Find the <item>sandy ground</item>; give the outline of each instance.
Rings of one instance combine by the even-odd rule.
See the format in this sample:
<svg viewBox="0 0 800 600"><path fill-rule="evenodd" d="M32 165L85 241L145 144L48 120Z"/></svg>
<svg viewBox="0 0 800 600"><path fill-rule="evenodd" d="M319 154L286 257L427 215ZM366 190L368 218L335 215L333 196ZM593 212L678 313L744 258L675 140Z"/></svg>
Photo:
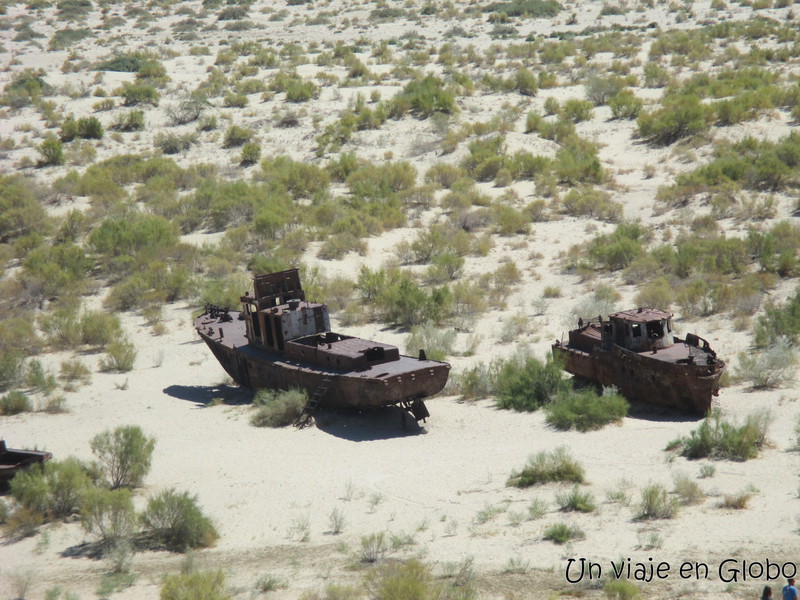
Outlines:
<svg viewBox="0 0 800 600"><path fill-rule="evenodd" d="M224 570L237 598L253 597L255 580L268 573L288 583L269 597L293 600L333 582L356 582L366 567L360 562L361 538L382 531L393 543L388 558L420 557L441 575L472 559L479 597L492 599L600 595L594 582L571 583L581 558L600 564L608 577L612 561L669 565L664 579L640 583L648 598L754 598L768 580L751 569L748 581L732 581L730 569L767 561L795 564L800 496L795 426L800 410L796 389L756 393L739 386L725 388L714 404L735 420L764 407L772 412L769 448L748 463L689 461L664 451L666 444L698 427L699 421L637 405L622 423L592 433L558 432L546 426L543 413L519 414L496 409L491 399L467 403L445 395L429 400L429 422L403 429L397 409L361 414L322 412L311 429L258 429L248 423L252 408L225 384L225 374L191 327L193 307L180 304L165 309L166 334L157 337L138 315L124 315L124 328L138 350L137 366L127 374L93 373L91 384L67 395L66 414L32 413L0 418L0 434L12 447L45 448L57 457L92 458L88 443L97 432L133 423L158 440L152 470L135 499L140 509L152 493L170 487L194 493L221 535L216 547L196 553L196 564ZM542 357L572 324L571 310L600 283L612 284L620 293L619 308L632 307L637 287L603 275L588 283L561 271L558 258L572 245L613 225L566 217L534 225L529 234L496 239L489 256L468 258L463 278L478 277L504 260L515 261L524 276L504 304L481 315L470 334L482 339L477 356L453 358L454 371L526 346ZM602 144L600 159L617 182L612 197L623 204L626 217L644 219L662 234L690 221L692 209L657 215L653 198L658 187L693 166L671 155L671 148L651 148L632 139L635 123L610 121L608 107L600 107L590 121L577 125L578 133ZM70 556L87 539L78 522L48 524L32 539L0 542L0 599L14 596L17 582L32 573L27 597L38 599L56 585L83 598L92 597L108 567L102 561ZM125 39L103 45L88 40L77 45L82 58L91 61L107 56L110 48L170 47L177 56L163 60L173 81L160 108L147 108L148 128L142 133L96 143L98 160L124 152L150 152L153 137L167 125L166 111L214 65L215 45L228 34L222 31L203 33L213 52L208 56L189 56L187 43L170 38L167 26L183 17L168 15L159 22L166 31L141 31L129 24L111 32ZM534 453L564 445L583 464L598 510L588 514L559 513L555 497L569 488L552 485L522 491L505 485L510 473ZM283 25L254 10L260 29L243 35L275 43L394 38L414 30L437 44L453 24L436 18L409 23L319 27L288 23L312 9L292 6ZM355 135L351 145L362 157L378 160L388 155L410 160L420 173L439 159L434 126L408 119ZM0 85L21 67L43 67L51 84L113 88L133 74L80 72L61 73L67 51L51 52L6 38ZM635 520L640 490L651 482L671 488L679 473L697 480L707 495L699 504L682 508L676 519L646 522ZM416 235L413 226L368 239L368 253L333 262L316 259L314 244L303 259L329 276L353 276L362 265L377 266L395 260L395 245ZM18 145L0 156L4 173L23 171L25 158L34 160L44 121L30 108L0 118L0 136L14 138ZM116 599L157 599L162 574L178 569L184 557L163 552L141 552L133 557L134 586L113 594ZM726 315L694 321L676 320L679 331L701 333L730 365L750 343L749 333L734 330ZM556 144L520 133L526 110L541 110L545 99L583 97L583 85L571 85L560 75L560 86L525 101L515 132L507 136L508 148L553 155ZM554 20L531 20L519 26L519 38L556 29L577 32L600 22L598 2L576 2ZM311 117L294 130L263 127L259 136L266 153L288 151L295 159L314 160ZM177 158L181 165L212 161L235 177L247 176L237 165L238 151L219 150L218 132ZM768 116L713 135L733 138L747 134L774 140L792 129L784 115ZM693 22L679 22L664 3L625 15L606 17L603 23L637 24L657 22L664 26L690 28ZM324 88L313 109L328 123L360 92L368 95L371 88ZM486 93L458 99L464 121L488 118L502 104L503 96ZM223 111L246 123L267 123L279 106L276 100ZM577 525L587 536L561 547L543 539L544 529L557 521ZM373 324L347 328L348 333L404 346L406 333ZM476 36L468 41L484 52L493 43L486 20L470 18L459 23ZM516 314L530 317L526 332L510 344L500 341L501 325ZM88 113L98 98L60 95L54 101L77 115ZM334 0L324 8L366 22L368 7ZM744 511L718 508L722 496L747 491L753 495ZM681 577L682 562L708 564L710 577ZM747 18L751 9L733 4L714 19ZM521 205L537 197L532 184L514 183ZM528 519L528 507L535 498L548 504L544 517ZM51 10L36 27L48 36L59 27ZM744 235L745 225L726 219L720 223L729 235ZM787 217L795 199L778 195L778 217ZM698 21L712 14L709 2L695 2L693 12ZM50 353L42 359L52 369L72 354ZM331 534L331 513L344 515L343 532ZM191 235L187 242L216 243L220 235ZM541 300L546 285L561 289L562 298ZM772 293L775 300L789 294L794 286L786 283ZM699 479L701 466L715 465L714 477ZM24 14L23 4L8 8L9 19ZM639 96L656 102L656 90L636 90ZM401 88L391 84L380 87L385 99ZM785 19L785 11L773 9L758 14ZM54 179L73 167L67 165L47 172ZM304 64L299 70L307 76L323 69ZM481 183L483 192L495 196L503 191ZM440 217L436 210L419 217L424 223ZM459 333L457 348L466 348L468 333ZM463 147L446 160L456 163L466 152ZM107 127L117 112L98 115ZM82 355L81 359L95 366L99 355ZM652 177L642 173L646 164L657 167ZM68 199L60 211L83 204ZM386 67L369 62L373 72Z"/></svg>

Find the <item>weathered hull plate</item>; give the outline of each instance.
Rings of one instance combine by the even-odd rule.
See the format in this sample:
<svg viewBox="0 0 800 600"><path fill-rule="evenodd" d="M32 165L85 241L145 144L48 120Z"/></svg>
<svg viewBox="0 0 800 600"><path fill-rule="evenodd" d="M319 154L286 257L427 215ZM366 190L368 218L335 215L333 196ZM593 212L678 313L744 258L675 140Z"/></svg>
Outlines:
<svg viewBox="0 0 800 600"><path fill-rule="evenodd" d="M450 366L446 363L403 356L397 361L375 365L360 371L340 371L302 363L247 345L238 346L230 341L233 336L227 334L223 337L212 336L204 332L202 327L198 327L199 333L223 368L236 383L251 390L304 388L311 396L327 378L331 381L321 404L333 408L351 407L374 408L393 405L433 395L441 391L447 382Z"/></svg>

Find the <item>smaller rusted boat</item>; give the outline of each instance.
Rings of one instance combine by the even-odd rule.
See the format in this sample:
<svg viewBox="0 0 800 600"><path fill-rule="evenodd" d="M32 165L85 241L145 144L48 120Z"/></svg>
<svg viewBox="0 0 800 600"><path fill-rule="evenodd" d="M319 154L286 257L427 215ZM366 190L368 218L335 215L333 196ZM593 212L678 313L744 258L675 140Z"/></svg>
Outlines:
<svg viewBox="0 0 800 600"><path fill-rule="evenodd" d="M604 386L615 386L627 399L654 404L705 415L711 407L712 399L719 392L719 379L726 365L719 359L706 340L690 333L682 339L673 334L671 319L672 314L658 309L639 308L612 314L604 321L601 316L585 321L579 320L577 329L571 330L567 342L557 340L552 347L554 357L563 361L565 370L579 377Z"/></svg>
<svg viewBox="0 0 800 600"><path fill-rule="evenodd" d="M40 463L52 459L52 454L48 452L32 450L11 449L6 447L6 442L0 439L0 484L8 483L14 476L17 472L34 464Z"/></svg>

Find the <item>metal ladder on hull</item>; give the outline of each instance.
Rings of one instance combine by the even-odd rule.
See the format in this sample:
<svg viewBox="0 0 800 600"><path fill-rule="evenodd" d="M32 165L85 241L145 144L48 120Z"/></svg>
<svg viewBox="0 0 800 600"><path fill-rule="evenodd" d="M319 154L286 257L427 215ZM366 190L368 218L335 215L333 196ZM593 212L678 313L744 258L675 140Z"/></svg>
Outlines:
<svg viewBox="0 0 800 600"><path fill-rule="evenodd" d="M332 379L329 377L325 377L315 391L309 398L303 410L294 425L300 429L310 425L313 416L317 409L329 390Z"/></svg>

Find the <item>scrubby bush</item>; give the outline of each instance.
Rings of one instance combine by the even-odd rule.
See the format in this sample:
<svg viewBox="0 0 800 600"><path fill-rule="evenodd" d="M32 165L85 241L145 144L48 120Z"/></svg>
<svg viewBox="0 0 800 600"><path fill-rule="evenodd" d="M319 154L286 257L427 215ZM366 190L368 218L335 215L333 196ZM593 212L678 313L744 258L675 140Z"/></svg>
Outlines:
<svg viewBox="0 0 800 600"><path fill-rule="evenodd" d="M134 106L140 104L149 104L157 107L160 97L160 95L154 86L149 84L142 84L126 82L119 88L114 93L122 97L124 106Z"/></svg>
<svg viewBox="0 0 800 600"><path fill-rule="evenodd" d="M562 200L564 211L568 214L575 216L587 216L608 222L615 223L621 220L623 212L622 205L618 202L612 200L607 192L590 186L579 186L569 190Z"/></svg>
<svg viewBox="0 0 800 600"><path fill-rule="evenodd" d="M215 571L198 571L165 575L160 591L160 600L230 600L231 596L227 590L224 573L220 570Z"/></svg>
<svg viewBox="0 0 800 600"><path fill-rule="evenodd" d="M576 483L569 492L561 492L556 494L556 502L562 512L584 512L586 513L595 511L597 507L596 501L592 493L587 491L582 491Z"/></svg>
<svg viewBox="0 0 800 600"><path fill-rule="evenodd" d="M583 539L585 536L584 532L576 526L572 526L564 523L554 523L546 528L543 533L543 539L552 541L557 544L564 544L571 540L578 539Z"/></svg>
<svg viewBox="0 0 800 600"><path fill-rule="evenodd" d="M21 108L39 100L44 96L52 93L53 89L45 80L46 72L42 69L33 69L27 68L13 74L11 80L4 88L4 93L0 99L1 104L14 108Z"/></svg>
<svg viewBox="0 0 800 600"><path fill-rule="evenodd" d="M618 119L637 119L643 107L643 101L639 98L629 89L624 89L608 100L608 104L611 109L613 118Z"/></svg>
<svg viewBox="0 0 800 600"><path fill-rule="evenodd" d="M566 448L561 446L551 452L543 451L531 456L525 466L519 471L513 471L507 481L507 485L521 488L553 482L563 482L584 483L584 469L575 459L570 456Z"/></svg>
<svg viewBox="0 0 800 600"><path fill-rule="evenodd" d="M512 409L520 411L533 411L550 401L555 395L569 391L570 383L563 376L562 366L549 355L544 362L528 353L520 353L504 361L500 362L496 368L495 382L494 386L497 394L497 404L499 408Z"/></svg>
<svg viewBox="0 0 800 600"><path fill-rule="evenodd" d="M104 131L102 124L98 118L94 117L85 117L77 120L76 127L77 136L86 139L103 139Z"/></svg>
<svg viewBox="0 0 800 600"><path fill-rule="evenodd" d="M131 488L140 486L150 469L151 461L155 443L155 439L145 435L139 426L130 425L117 427L112 431L106 431L95 436L90 443L92 451L105 471L111 488Z"/></svg>
<svg viewBox="0 0 800 600"><path fill-rule="evenodd" d="M102 371L121 373L132 371L137 353L134 344L123 338L112 341L106 348L106 356L100 360L99 366Z"/></svg>
<svg viewBox="0 0 800 600"><path fill-rule="evenodd" d="M136 530L137 521L130 491L126 489L119 489L111 490L100 488L89 488L84 495L81 512L82 526L86 532L95 536L99 544L107 551L128 541Z"/></svg>
<svg viewBox="0 0 800 600"><path fill-rule="evenodd" d="M0 398L0 415L9 416L25 412L29 412L33 410L33 406L29 397L24 393L15 389Z"/></svg>
<svg viewBox="0 0 800 600"><path fill-rule="evenodd" d="M246 142L242 147L240 162L241 166L249 166L258 162L261 155L261 148L259 144L252 142Z"/></svg>
<svg viewBox="0 0 800 600"><path fill-rule="evenodd" d="M421 350L425 350L427 358L431 360L443 361L453 352L453 346L455 342L456 334L452 329L439 329L431 321L412 327L411 331L405 342L405 348L407 353L411 356L417 356Z"/></svg>
<svg viewBox="0 0 800 600"><path fill-rule="evenodd" d="M704 420L702 424L687 437L680 438L671 443L667 448L680 450L681 455L693 459L709 457L713 458L743 461L756 457L766 441L766 436L772 417L768 411L758 411L747 416L743 424L739 425L724 419L719 410L712 410L711 414Z"/></svg>
<svg viewBox="0 0 800 600"><path fill-rule="evenodd" d="M586 97L594 106L600 106L609 103L609 100L618 94L624 88L624 81L619 76L602 75L595 73L588 77L585 85Z"/></svg>
<svg viewBox="0 0 800 600"><path fill-rule="evenodd" d="M636 518L641 520L664 519L668 519L672 518L676 515L678 508L678 501L674 498L670 497L666 489L661 484L651 484L641 489L641 500L637 512Z"/></svg>
<svg viewBox="0 0 800 600"><path fill-rule="evenodd" d="M560 430L576 429L580 431L587 431L599 429L609 423L618 422L627 415L629 406L627 401L612 388L606 388L599 397L592 389L577 391L562 392L555 397L552 402L545 406L547 423Z"/></svg>
<svg viewBox="0 0 800 600"><path fill-rule="evenodd" d="M622 579L608 579L603 586L603 591L606 597L612 600L642 600L642 593L638 586L628 580Z"/></svg>
<svg viewBox="0 0 800 600"><path fill-rule="evenodd" d="M187 150L198 141L198 134L194 132L187 132L183 134L171 133L162 133L155 135L153 142L155 147L159 149L166 155L177 154Z"/></svg>
<svg viewBox="0 0 800 600"><path fill-rule="evenodd" d="M203 514L197 503L197 498L185 492L180 493L173 489L167 489L150 498L142 517L146 537L155 545L174 551L185 551L189 549L212 546L219 536L210 519Z"/></svg>
<svg viewBox="0 0 800 600"><path fill-rule="evenodd" d="M253 135L253 130L235 125L231 125L226 132L224 137L223 148L229 148L238 147L243 145L251 139Z"/></svg>
<svg viewBox="0 0 800 600"><path fill-rule="evenodd" d="M287 390L269 390L265 389L257 392L253 402L258 409L256 413L251 419L251 423L258 427L282 427L293 424L299 419L308 402L308 397L306 391L297 389Z"/></svg>
<svg viewBox="0 0 800 600"><path fill-rule="evenodd" d="M38 149L42 157L37 164L41 167L46 166L55 166L64 164L65 161L62 142L55 135L49 134L39 146Z"/></svg>
<svg viewBox="0 0 800 600"><path fill-rule="evenodd" d="M764 310L764 314L759 317L754 327L754 342L757 347L764 348L777 344L783 338L794 344L800 339L800 289L798 289L792 297L788 298L785 304L767 304Z"/></svg>
<svg viewBox="0 0 800 600"><path fill-rule="evenodd" d="M423 78L410 81L400 93L392 99L390 111L391 116L400 119L407 111L421 118L426 118L435 112L450 114L457 110L453 94L445 89L443 82L432 74Z"/></svg>
<svg viewBox="0 0 800 600"><path fill-rule="evenodd" d="M567 99L561 107L561 114L563 118L572 122L577 123L591 119L593 115L592 104L591 102L585 100L575 99Z"/></svg>
<svg viewBox="0 0 800 600"><path fill-rule="evenodd" d="M714 110L702 103L696 96L688 95L680 95L667 98L662 108L652 112L640 114L637 120L639 135L644 138L658 145L668 145L680 139L701 133L707 130L710 121Z"/></svg>
<svg viewBox="0 0 800 600"><path fill-rule="evenodd" d="M144 113L142 110L132 110L125 113L119 114L110 128L114 130L126 132L143 130L145 126Z"/></svg>
<svg viewBox="0 0 800 600"><path fill-rule="evenodd" d="M21 507L42 515L49 519L59 519L68 517L79 512L86 492L93 484L85 466L77 459L69 458L62 461L50 461L39 466L17 473L11 482L10 493Z"/></svg>
<svg viewBox="0 0 800 600"><path fill-rule="evenodd" d="M769 389L786 386L790 388L795 379L799 357L795 348L786 338L781 338L777 343L757 352L744 352L738 354L739 366L736 375L746 381L751 382L753 389Z"/></svg>

